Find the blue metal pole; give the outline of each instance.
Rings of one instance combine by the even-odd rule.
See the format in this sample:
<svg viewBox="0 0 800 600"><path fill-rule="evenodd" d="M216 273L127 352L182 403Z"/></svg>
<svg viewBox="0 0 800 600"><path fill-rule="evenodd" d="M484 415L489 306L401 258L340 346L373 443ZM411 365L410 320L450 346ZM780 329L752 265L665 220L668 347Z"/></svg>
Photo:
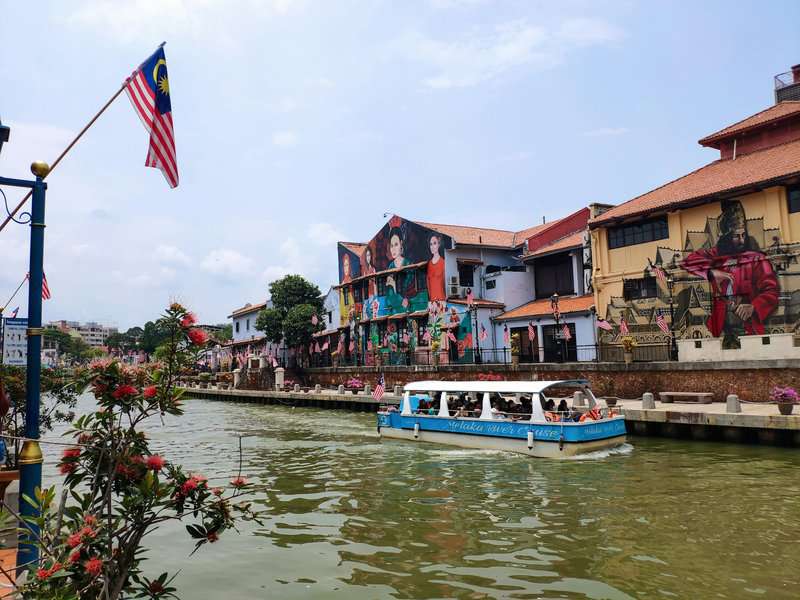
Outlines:
<svg viewBox="0 0 800 600"><path fill-rule="evenodd" d="M47 172L47 167L41 163L34 163L32 169L37 177L32 196L28 302L26 395L25 437L30 439L25 441L19 454L20 476L19 512L22 517L35 518L39 516L38 507L30 504L24 496L35 499L36 488L41 487L41 480L43 456L38 442L39 434L40 382L41 360L43 256L44 242L45 193L46 187L43 178ZM28 523L20 532L16 566L32 563L40 558L36 544L39 532L38 526Z"/></svg>

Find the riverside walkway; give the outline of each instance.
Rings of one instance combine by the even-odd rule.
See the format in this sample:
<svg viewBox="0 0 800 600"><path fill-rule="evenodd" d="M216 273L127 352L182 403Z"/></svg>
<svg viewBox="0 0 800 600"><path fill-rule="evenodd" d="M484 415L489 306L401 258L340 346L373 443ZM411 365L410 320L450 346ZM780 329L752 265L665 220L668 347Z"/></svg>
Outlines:
<svg viewBox="0 0 800 600"><path fill-rule="evenodd" d="M800 446L800 414L780 415L776 405L765 403L741 403L739 412L729 412L727 403L698 404L692 403L664 403L656 401L653 408L644 408L642 399L620 400L616 405L625 416L628 434L687 439L777 445ZM186 387L186 394L190 397L221 401L228 401L375 412L381 404L400 404L400 394L386 393L380 402L373 400L371 393L347 391L343 393L336 389L311 388L306 391L242 390Z"/></svg>

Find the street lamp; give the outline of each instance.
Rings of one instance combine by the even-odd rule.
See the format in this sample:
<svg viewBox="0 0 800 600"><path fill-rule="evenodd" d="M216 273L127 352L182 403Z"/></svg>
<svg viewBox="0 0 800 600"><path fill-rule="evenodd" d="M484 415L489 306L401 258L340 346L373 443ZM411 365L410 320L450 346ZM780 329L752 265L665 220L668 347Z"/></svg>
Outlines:
<svg viewBox="0 0 800 600"><path fill-rule="evenodd" d="M670 360L674 361L678 359L677 342L676 344L674 325L674 298L673 293L675 281L671 273L667 278L667 284L669 295L670 323Z"/></svg>
<svg viewBox="0 0 800 600"><path fill-rule="evenodd" d="M35 490L41 486L42 465L43 457L39 443L41 352L43 329L41 325L42 306L43 258L46 183L43 181L50 169L46 163L37 161L31 164L31 171L37 179L33 181L0 177L0 185L30 189L32 193L32 207L30 213L30 238L27 346L25 440L19 453L20 477L19 512L29 525L19 534L19 549L17 555L17 566L18 570L24 565L38 562L39 554L36 545L40 530L31 520L39 517L39 510L24 499L26 497L35 498ZM0 124L0 146L9 139L10 129Z"/></svg>
<svg viewBox="0 0 800 600"><path fill-rule="evenodd" d="M556 291L551 297L551 308L554 320L555 320L555 331L554 335L557 342L558 354L558 362L562 362L564 354L563 349L563 338L559 337L560 332L559 323L560 319L559 300L559 296Z"/></svg>
<svg viewBox="0 0 800 600"><path fill-rule="evenodd" d="M482 361L479 339L478 309L473 300L472 304L468 305L468 309L471 319L474 323L473 335L475 346L474 350L475 356L474 362L479 365Z"/></svg>

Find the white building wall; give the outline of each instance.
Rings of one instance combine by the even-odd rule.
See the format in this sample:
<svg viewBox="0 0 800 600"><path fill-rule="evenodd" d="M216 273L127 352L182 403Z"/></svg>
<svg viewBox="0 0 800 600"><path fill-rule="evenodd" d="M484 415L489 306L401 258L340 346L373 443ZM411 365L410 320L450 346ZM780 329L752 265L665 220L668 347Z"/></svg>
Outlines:
<svg viewBox="0 0 800 600"><path fill-rule="evenodd" d="M564 314L558 324L566 323L575 325L575 340L578 347L578 361L593 361L596 357L595 349L590 347L596 343L595 332L595 316L591 313ZM505 344L503 338L504 324L510 329L522 327L526 327L531 320L538 331L536 331L540 360L544 358L543 333L543 326L555 324L555 320L549 316L540 316L529 319L525 318L493 323L493 328L498 348L510 348L510 344Z"/></svg>
<svg viewBox="0 0 800 600"><path fill-rule="evenodd" d="M340 312L339 293L338 289L331 287L326 296L323 303L324 315L324 324L326 330L335 329L339 328L340 318Z"/></svg>
<svg viewBox="0 0 800 600"><path fill-rule="evenodd" d="M236 342L262 337L263 333L255 329L257 316L261 309L257 309L252 311L244 313L240 313L233 317L233 341ZM237 330L238 323L238 332Z"/></svg>

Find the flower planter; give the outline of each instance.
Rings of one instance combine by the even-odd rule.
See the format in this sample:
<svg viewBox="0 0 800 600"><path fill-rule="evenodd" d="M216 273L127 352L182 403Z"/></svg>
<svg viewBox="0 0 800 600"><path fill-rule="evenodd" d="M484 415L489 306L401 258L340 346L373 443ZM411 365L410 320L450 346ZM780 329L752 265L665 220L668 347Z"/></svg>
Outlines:
<svg viewBox="0 0 800 600"><path fill-rule="evenodd" d="M609 407L613 407L617 405L618 399L617 397L604 397L606 404Z"/></svg>
<svg viewBox="0 0 800 600"><path fill-rule="evenodd" d="M788 415L792 414L795 404L793 403L778 403L778 409L781 415Z"/></svg>
<svg viewBox="0 0 800 600"><path fill-rule="evenodd" d="M631 364L633 361L633 352L624 352L624 360L625 364Z"/></svg>

